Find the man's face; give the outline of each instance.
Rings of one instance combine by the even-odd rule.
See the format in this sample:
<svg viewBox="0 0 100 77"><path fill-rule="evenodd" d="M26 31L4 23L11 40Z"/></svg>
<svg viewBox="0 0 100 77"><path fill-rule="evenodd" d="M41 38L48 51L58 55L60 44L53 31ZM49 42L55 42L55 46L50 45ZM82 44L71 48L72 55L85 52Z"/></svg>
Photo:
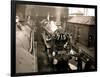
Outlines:
<svg viewBox="0 0 100 77"><path fill-rule="evenodd" d="M16 22L19 22L19 19L16 19Z"/></svg>
<svg viewBox="0 0 100 77"><path fill-rule="evenodd" d="M19 18L20 17L16 16L16 22L19 22Z"/></svg>
<svg viewBox="0 0 100 77"><path fill-rule="evenodd" d="M28 15L28 20L31 19L30 15L29 17Z"/></svg>

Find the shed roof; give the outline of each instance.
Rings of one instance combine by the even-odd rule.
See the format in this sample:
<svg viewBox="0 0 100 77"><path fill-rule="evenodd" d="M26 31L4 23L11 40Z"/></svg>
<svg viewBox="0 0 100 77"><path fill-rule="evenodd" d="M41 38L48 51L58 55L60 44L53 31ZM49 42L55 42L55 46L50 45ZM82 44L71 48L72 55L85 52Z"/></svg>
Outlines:
<svg viewBox="0 0 100 77"><path fill-rule="evenodd" d="M74 16L67 21L70 23L82 24L91 25L95 25L95 17L93 16Z"/></svg>

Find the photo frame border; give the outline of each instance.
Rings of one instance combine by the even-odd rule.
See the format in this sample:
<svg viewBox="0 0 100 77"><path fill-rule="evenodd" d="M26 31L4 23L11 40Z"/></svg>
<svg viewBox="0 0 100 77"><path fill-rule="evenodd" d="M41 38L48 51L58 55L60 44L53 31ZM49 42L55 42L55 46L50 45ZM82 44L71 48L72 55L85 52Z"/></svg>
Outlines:
<svg viewBox="0 0 100 77"><path fill-rule="evenodd" d="M14 24L16 24L15 20L16 16L16 4L32 5L36 5L47 6L53 6L68 7L72 7L87 8L94 8L95 10L95 19L96 33L96 41L95 48L96 46L95 52L96 50L95 55L95 65L96 69L95 70L87 71L77 71L67 72L70 73L75 73L90 72L96 72L97 70L97 5L90 5L76 4L72 4L62 3L58 3L44 2L29 1L22 1L12 0L11 3L11 76L24 76L39 75L43 75L58 74L63 74L61 73L57 73L53 72L47 73L49 72L41 73L35 72L34 74L33 72L27 73L16 73L16 25Z"/></svg>

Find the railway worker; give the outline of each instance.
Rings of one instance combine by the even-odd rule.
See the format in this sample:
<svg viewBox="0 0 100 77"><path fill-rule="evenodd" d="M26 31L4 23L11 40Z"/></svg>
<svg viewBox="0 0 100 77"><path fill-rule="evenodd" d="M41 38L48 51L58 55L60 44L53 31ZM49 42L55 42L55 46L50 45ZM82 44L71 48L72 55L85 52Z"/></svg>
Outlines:
<svg viewBox="0 0 100 77"><path fill-rule="evenodd" d="M21 26L22 27L21 21L20 23L21 20L19 16L16 16L16 31L22 30Z"/></svg>
<svg viewBox="0 0 100 77"><path fill-rule="evenodd" d="M26 22L28 26L32 29L34 28L35 24L35 23L32 18L31 16L27 16L27 18Z"/></svg>

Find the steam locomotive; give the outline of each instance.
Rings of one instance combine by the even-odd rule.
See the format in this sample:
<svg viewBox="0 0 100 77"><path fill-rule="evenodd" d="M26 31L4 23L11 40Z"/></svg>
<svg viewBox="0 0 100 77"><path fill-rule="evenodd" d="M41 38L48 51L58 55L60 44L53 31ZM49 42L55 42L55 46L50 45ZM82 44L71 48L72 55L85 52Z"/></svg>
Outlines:
<svg viewBox="0 0 100 77"><path fill-rule="evenodd" d="M56 30L52 31L51 29L50 31L50 28L52 24L50 24L50 23L48 20L49 24L47 22L46 26L43 26L44 30L45 30L43 35L45 40L44 40L46 45L46 49L49 60L52 65L54 71L57 72L67 72L74 71L70 68L69 64L69 60L73 59L71 58L73 57L77 58L75 60L77 63L76 67L77 67L76 71L82 71L86 70L84 71L90 70L95 68L93 63L96 63L93 61L94 59L90 57L90 56L85 53L83 52L85 51L79 52L79 49L78 49L74 47L73 46L72 41L71 43L72 39L70 38L70 34L66 33L61 26L58 26ZM75 54L71 54L70 52L72 48L73 49L77 52ZM83 68L82 64L83 60L85 63L85 67ZM57 26L55 25L53 24L54 25L52 26ZM48 27L49 26L49 29Z"/></svg>

